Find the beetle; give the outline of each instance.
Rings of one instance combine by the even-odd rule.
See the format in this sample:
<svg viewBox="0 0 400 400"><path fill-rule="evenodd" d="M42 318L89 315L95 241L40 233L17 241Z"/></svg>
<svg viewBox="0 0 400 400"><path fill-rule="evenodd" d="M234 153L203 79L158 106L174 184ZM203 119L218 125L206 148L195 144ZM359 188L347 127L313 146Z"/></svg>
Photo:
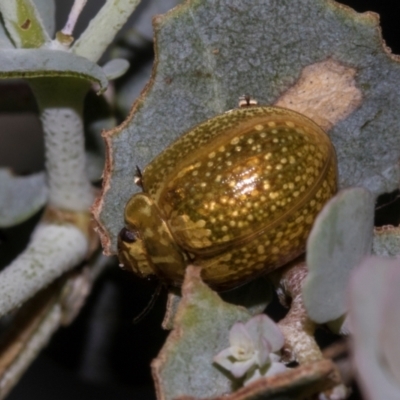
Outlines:
<svg viewBox="0 0 400 400"><path fill-rule="evenodd" d="M327 134L308 117L281 107L253 105L247 97L243 106L206 120L188 131L169 146L147 166L139 178L142 192L133 195L125 206L125 226L118 236L118 254L121 263L141 277L156 276L169 285L178 286L182 283L186 266L192 264L202 267L202 279L216 290L228 290L281 266L303 253L307 238L315 218L323 206L337 191L337 164L335 150Z"/></svg>

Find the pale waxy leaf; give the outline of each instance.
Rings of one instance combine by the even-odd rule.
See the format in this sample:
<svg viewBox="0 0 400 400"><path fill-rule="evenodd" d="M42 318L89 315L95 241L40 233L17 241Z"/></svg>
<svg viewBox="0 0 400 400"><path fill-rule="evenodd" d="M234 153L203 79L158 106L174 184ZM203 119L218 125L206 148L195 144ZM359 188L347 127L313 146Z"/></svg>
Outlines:
<svg viewBox="0 0 400 400"><path fill-rule="evenodd" d="M103 245L107 253L116 252L116 236L124 224L123 211L128 198L138 190L133 183L136 165L143 169L160 151L194 125L236 106L238 97L248 92L262 104L275 104L306 108L305 113L325 126L337 150L340 187L363 186L377 194L397 189L399 178L398 149L400 145L400 136L391 133L400 129L397 111L400 107L399 85L400 75L400 63L383 47L377 15L370 13L359 14L349 8L329 0L283 0L278 2L245 0L230 8L224 0L195 0L182 5L154 21L156 62L150 82L125 123L107 135L109 153L105 176L104 194L93 211L101 228ZM318 83L317 87L300 90L301 84ZM339 114L329 115L344 104L345 108Z"/></svg>
<svg viewBox="0 0 400 400"><path fill-rule="evenodd" d="M14 176L8 169L0 168L0 227L4 228L13 226L24 221L36 213L39 209L45 205L47 198L47 187L44 173L39 173L24 177Z"/></svg>
<svg viewBox="0 0 400 400"><path fill-rule="evenodd" d="M0 79L27 78L52 77L72 77L81 78L99 84L101 92L105 90L108 84L108 81L102 69L96 64L82 57L63 51L43 49L6 49L0 51Z"/></svg>
<svg viewBox="0 0 400 400"><path fill-rule="evenodd" d="M374 207L374 196L364 188L350 188L340 192L326 204L315 221L307 243L306 263L309 271L303 287L303 294L304 304L311 319L319 323L335 320L344 314L347 310L345 295L351 271L371 252L373 229Z"/></svg>

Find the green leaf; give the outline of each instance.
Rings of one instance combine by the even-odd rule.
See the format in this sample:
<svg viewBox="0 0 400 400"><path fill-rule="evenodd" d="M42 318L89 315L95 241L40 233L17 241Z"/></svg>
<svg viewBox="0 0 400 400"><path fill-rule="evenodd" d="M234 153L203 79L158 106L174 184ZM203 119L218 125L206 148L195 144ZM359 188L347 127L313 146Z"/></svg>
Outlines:
<svg viewBox="0 0 400 400"><path fill-rule="evenodd" d="M397 257L400 255L400 227L390 226L391 225L375 228L373 240L373 253L378 256Z"/></svg>
<svg viewBox="0 0 400 400"><path fill-rule="evenodd" d="M132 182L136 166L143 168L172 141L194 125L236 106L238 97L244 93L250 93L262 104L284 104L289 107L303 107L309 115L327 128L337 151L340 187L364 186L376 194L392 191L398 187L400 172L397 153L400 146L400 136L392 133L400 130L400 120L396 112L400 107L400 64L383 45L377 15L370 13L360 14L331 0L276 1L258 0L245 0L228 7L223 0L193 0L154 20L156 64L146 91L137 102L126 123L108 134L109 162L105 174L103 197L94 211L102 232L106 232L103 242L108 253L116 252L116 237L123 224L123 210L128 198L138 190ZM342 112L332 117L329 113L344 105ZM297 85L318 85L300 91Z"/></svg>
<svg viewBox="0 0 400 400"><path fill-rule="evenodd" d="M24 177L14 176L8 169L0 168L0 228L10 227L22 222L29 218L45 205L47 198L47 189L44 172Z"/></svg>
<svg viewBox="0 0 400 400"><path fill-rule="evenodd" d="M100 84L100 92L104 91L108 85L108 81L102 69L96 64L84 58L62 51L42 49L12 49L0 51L0 79L27 78L54 77L72 77L79 78Z"/></svg>
<svg viewBox="0 0 400 400"><path fill-rule="evenodd" d="M228 378L225 372L213 363L213 358L221 351L229 346L229 332L234 323L239 321L245 322L252 317L244 308L226 303L206 285L200 280L200 268L194 267L188 267L182 289L182 299L179 303L174 322L174 327L157 358L152 363L152 369L158 397L165 400L210 398L231 400L240 400L306 398L340 383L333 363L329 360L325 360L307 363L298 367L276 375L255 381L247 386L228 395L232 391L238 388L238 382L233 382Z"/></svg>
<svg viewBox="0 0 400 400"><path fill-rule="evenodd" d="M152 363L153 376L158 391L162 392L165 399L173 399L184 394L204 398L223 394L231 390L231 380L217 368L213 364L213 357L229 346L229 332L234 323L240 321L245 322L252 317L244 308L223 302L217 294L200 280L200 268L188 267L185 280L182 289L182 299L178 307L174 322L174 327L157 358Z"/></svg>
<svg viewBox="0 0 400 400"><path fill-rule="evenodd" d="M74 53L95 62L99 59L130 16L136 8L140 1L141 0L106 0L105 4L95 16L81 36L73 45L71 49Z"/></svg>
<svg viewBox="0 0 400 400"><path fill-rule="evenodd" d="M12 40L17 48L37 48L43 46L45 43L50 42L50 38L43 24L38 11L33 0L0 0L0 10L6 28Z"/></svg>
<svg viewBox="0 0 400 400"><path fill-rule="evenodd" d="M105 74L108 80L111 80L116 79L121 76L125 74L129 67L129 63L127 60L118 58L120 59L113 59L108 62L102 67Z"/></svg>
<svg viewBox="0 0 400 400"><path fill-rule="evenodd" d="M55 0L32 0L34 2L43 24L49 36L53 37L55 30L55 23L56 25L55 14L56 8L55 4Z"/></svg>
<svg viewBox="0 0 400 400"><path fill-rule="evenodd" d="M353 345L354 363L361 388L366 398L373 399L395 400L400 398L400 310L399 306L400 300L400 260L371 257L363 262L361 266L353 273L349 290L350 306L349 312L353 336L352 345Z"/></svg>
<svg viewBox="0 0 400 400"><path fill-rule="evenodd" d="M308 239L306 261L309 272L303 286L303 296L304 304L311 319L318 323L323 323L337 319L347 311L345 294L352 269L358 265L364 257L370 254L372 242L374 210L374 197L370 192L362 188L353 188L342 191L327 203L317 218Z"/></svg>

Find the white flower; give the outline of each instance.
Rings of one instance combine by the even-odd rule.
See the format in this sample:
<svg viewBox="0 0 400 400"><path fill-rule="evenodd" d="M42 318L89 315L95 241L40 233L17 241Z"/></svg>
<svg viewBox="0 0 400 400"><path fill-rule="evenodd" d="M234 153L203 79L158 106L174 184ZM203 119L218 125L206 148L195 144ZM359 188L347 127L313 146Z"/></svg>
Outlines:
<svg viewBox="0 0 400 400"><path fill-rule="evenodd" d="M273 353L281 349L284 343L284 338L279 328L270 318L263 314L251 318L246 324L239 322L234 324L230 331L229 336L230 347L222 351L214 358L214 362L218 364L230 372L236 378L241 378L246 374L245 382L246 384L263 376L273 375L286 370L286 366L279 362L279 356Z"/></svg>

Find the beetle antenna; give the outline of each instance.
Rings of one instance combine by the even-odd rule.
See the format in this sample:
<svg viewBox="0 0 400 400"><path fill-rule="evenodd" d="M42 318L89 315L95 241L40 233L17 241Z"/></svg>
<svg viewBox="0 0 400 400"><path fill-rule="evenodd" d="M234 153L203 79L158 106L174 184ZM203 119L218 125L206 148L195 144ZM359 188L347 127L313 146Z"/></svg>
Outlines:
<svg viewBox="0 0 400 400"><path fill-rule="evenodd" d="M154 292L151 297L151 298L149 302L143 310L133 319L132 323L135 324L139 323L144 317L148 315L148 314L152 309L161 292L163 284L161 280L160 280Z"/></svg>

